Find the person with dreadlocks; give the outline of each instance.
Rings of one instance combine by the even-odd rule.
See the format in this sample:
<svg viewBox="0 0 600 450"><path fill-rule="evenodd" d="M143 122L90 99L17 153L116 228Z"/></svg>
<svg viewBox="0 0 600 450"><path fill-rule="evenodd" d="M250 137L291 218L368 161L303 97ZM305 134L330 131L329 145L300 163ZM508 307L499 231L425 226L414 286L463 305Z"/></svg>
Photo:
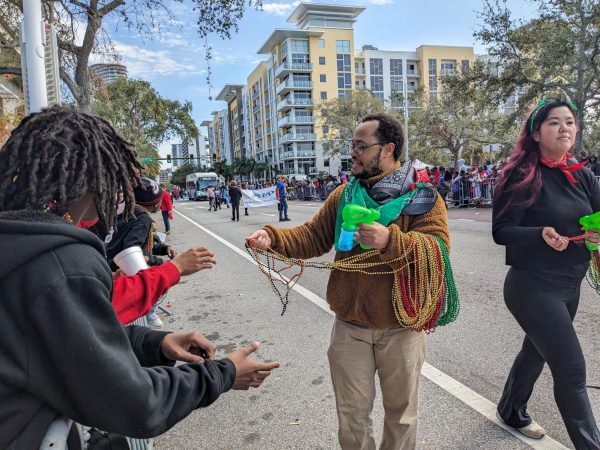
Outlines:
<svg viewBox="0 0 600 450"><path fill-rule="evenodd" d="M425 275L431 266L434 277L445 272L445 268L422 256L428 254L441 256L438 249L448 247L449 237L445 203L430 185L416 183L414 165L410 161L402 165L399 160L404 140L402 127L396 119L386 114L374 114L364 118L354 131L351 147L353 180L333 190L312 220L297 227L285 229L269 225L245 238L249 245L262 250L270 249L287 257L307 259L328 253L335 244L335 261L366 253L358 244L380 251L364 261L365 265L383 263L381 267L366 268L362 272L332 271L328 282L326 299L336 316L328 354L339 422L338 438L342 449L360 449L375 448L372 419L372 411L375 394L375 372L379 375L385 413L382 449L407 449L416 447L416 437L419 375L425 356L425 331L435 326L435 320L409 328L400 322L408 318L402 315L406 310L396 302L405 293L413 300L420 290L433 298ZM349 252L338 249L343 207L349 203L379 210L382 219L372 225L360 224ZM391 275L389 269L399 269Z"/></svg>
<svg viewBox="0 0 600 450"><path fill-rule="evenodd" d="M214 360L214 346L199 333L167 333L136 326L121 327L111 305L112 275L104 255L103 243L93 234L74 225L82 221L100 220L106 229L114 228L117 212L115 201L119 191L124 192L125 214L131 216L134 206L133 189L137 182L138 164L132 147L104 120L68 109L55 107L25 117L0 151L0 241L5 259L0 271L0 362L0 448L12 450L38 450L50 423L62 415L81 423L107 431L140 438L157 436L172 427L197 408L207 406L229 389L246 389L259 386L278 364L254 361L248 357L258 348L258 342L239 349L223 359ZM174 367L176 359L187 363Z"/></svg>
<svg viewBox="0 0 600 450"><path fill-rule="evenodd" d="M581 237L579 218L600 210L600 187L591 171L568 159L569 152L574 148L577 132L575 105L570 102L544 98L528 118L508 162L503 168L496 187L493 209L493 237L495 242L506 247L506 264L510 266L504 285L504 301L525 334L523 345L513 364L497 409L498 415L505 423L531 438L542 438L546 431L527 414L527 403L546 362L550 367L554 383L554 396L569 435L576 449L600 449L600 436L586 390L586 369L584 357L573 323L579 302L581 283L589 267L590 253L582 243L573 242L570 237ZM600 240L597 230L590 230L585 238L589 243L598 244Z"/></svg>

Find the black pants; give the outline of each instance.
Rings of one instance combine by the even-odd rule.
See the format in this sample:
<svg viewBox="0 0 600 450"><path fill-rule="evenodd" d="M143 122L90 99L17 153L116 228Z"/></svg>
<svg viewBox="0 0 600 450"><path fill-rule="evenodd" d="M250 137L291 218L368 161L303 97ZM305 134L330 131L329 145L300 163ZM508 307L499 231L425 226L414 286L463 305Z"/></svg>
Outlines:
<svg viewBox="0 0 600 450"><path fill-rule="evenodd" d="M233 202L231 203L232 211L232 219L234 220L238 220L239 222L239 213L240 203L238 202Z"/></svg>
<svg viewBox="0 0 600 450"><path fill-rule="evenodd" d="M564 267L559 271L535 271L512 268L508 272L504 286L504 296L506 305L526 334L522 349L515 359L498 406L498 413L508 425L519 428L531 424L531 419L525 410L533 389L546 361L551 371L554 384L554 397L570 437L576 449L600 449L600 435L591 408L586 388L586 367L583 353L572 322L578 308L581 282L585 274L586 266Z"/></svg>
<svg viewBox="0 0 600 450"><path fill-rule="evenodd" d="M170 231L170 225L169 216L169 212L167 211L162 211L162 215L165 227L165 231L168 232Z"/></svg>

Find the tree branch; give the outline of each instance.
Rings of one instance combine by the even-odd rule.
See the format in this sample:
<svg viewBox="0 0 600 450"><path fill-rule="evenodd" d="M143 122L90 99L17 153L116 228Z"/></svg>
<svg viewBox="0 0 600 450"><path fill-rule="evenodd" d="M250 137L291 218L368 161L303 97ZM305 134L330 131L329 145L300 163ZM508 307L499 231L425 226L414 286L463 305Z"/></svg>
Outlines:
<svg viewBox="0 0 600 450"><path fill-rule="evenodd" d="M9 75L22 76L22 72L20 67L2 66L0 66L0 75Z"/></svg>

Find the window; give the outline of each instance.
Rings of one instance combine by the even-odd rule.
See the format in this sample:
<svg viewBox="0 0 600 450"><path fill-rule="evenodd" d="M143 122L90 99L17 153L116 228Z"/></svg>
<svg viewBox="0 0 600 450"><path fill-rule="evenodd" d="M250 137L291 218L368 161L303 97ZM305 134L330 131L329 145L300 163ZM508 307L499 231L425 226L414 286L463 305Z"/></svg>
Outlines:
<svg viewBox="0 0 600 450"><path fill-rule="evenodd" d="M276 47L273 51L272 60L274 65L276 66L278 63L278 54L277 49Z"/></svg>
<svg viewBox="0 0 600 450"><path fill-rule="evenodd" d="M382 101L384 101L384 96L383 92L374 92L374 95L380 99Z"/></svg>
<svg viewBox="0 0 600 450"><path fill-rule="evenodd" d="M324 74L320 74L320 82L324 82L322 83L326 82L326 75Z"/></svg>
<svg viewBox="0 0 600 450"><path fill-rule="evenodd" d="M452 60L442 60L441 63L441 74L444 75L454 75L455 73L456 65L456 61Z"/></svg>
<svg viewBox="0 0 600 450"><path fill-rule="evenodd" d="M350 53L350 41L348 40L336 40L336 52L339 53Z"/></svg>
<svg viewBox="0 0 600 450"><path fill-rule="evenodd" d="M287 60L288 49L287 46L287 41L284 41L281 45L281 54L282 62Z"/></svg>
<svg viewBox="0 0 600 450"><path fill-rule="evenodd" d="M320 56L319 59L319 65L324 65L326 64L325 59L325 57L324 56Z"/></svg>
<svg viewBox="0 0 600 450"><path fill-rule="evenodd" d="M371 90L374 91L379 91L383 92L383 77L381 76L371 76Z"/></svg>
<svg viewBox="0 0 600 450"><path fill-rule="evenodd" d="M410 74L416 74L416 65L413 63L409 63L411 64L407 64L407 73Z"/></svg>
<svg viewBox="0 0 600 450"><path fill-rule="evenodd" d="M437 91L437 78L434 76L430 76L429 79L429 90L434 92Z"/></svg>
<svg viewBox="0 0 600 450"><path fill-rule="evenodd" d="M403 81L403 77L394 76L390 76L390 87L391 91L403 91L404 89Z"/></svg>
<svg viewBox="0 0 600 450"><path fill-rule="evenodd" d="M351 84L351 74L349 73L338 73L337 77L338 81L338 89L351 89L352 85Z"/></svg>
<svg viewBox="0 0 600 450"><path fill-rule="evenodd" d="M318 47L321 48L325 48L325 40L323 39L318 39Z"/></svg>
<svg viewBox="0 0 600 450"><path fill-rule="evenodd" d="M370 59L370 74L373 75L383 75L383 60L380 58L372 58L374 59Z"/></svg>
<svg viewBox="0 0 600 450"><path fill-rule="evenodd" d="M350 95L351 91L352 90L338 90L338 97L343 98Z"/></svg>
<svg viewBox="0 0 600 450"><path fill-rule="evenodd" d="M338 54L337 57L337 71L350 72L351 70L351 62L350 64L351 59L349 54Z"/></svg>
<svg viewBox="0 0 600 450"><path fill-rule="evenodd" d="M390 59L390 75L395 76L401 76L402 74L402 59Z"/></svg>
<svg viewBox="0 0 600 450"><path fill-rule="evenodd" d="M320 94L320 98L324 100L327 99L327 92L325 91L321 91Z"/></svg>
<svg viewBox="0 0 600 450"><path fill-rule="evenodd" d="M309 47L308 40L302 39L292 39L291 42L291 47L292 53L308 53L309 51Z"/></svg>
<svg viewBox="0 0 600 450"><path fill-rule="evenodd" d="M428 65L429 75L437 75L436 67L437 63L436 59L429 59L428 61Z"/></svg>
<svg viewBox="0 0 600 450"><path fill-rule="evenodd" d="M461 68L463 73L467 71L468 71L469 67L469 60L462 60L461 63Z"/></svg>

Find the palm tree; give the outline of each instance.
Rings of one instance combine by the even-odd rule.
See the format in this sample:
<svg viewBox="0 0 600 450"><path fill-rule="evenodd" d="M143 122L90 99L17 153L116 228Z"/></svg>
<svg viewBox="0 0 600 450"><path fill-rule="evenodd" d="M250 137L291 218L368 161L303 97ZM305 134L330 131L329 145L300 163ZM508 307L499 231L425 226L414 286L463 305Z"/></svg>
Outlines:
<svg viewBox="0 0 600 450"><path fill-rule="evenodd" d="M261 176L265 178L267 178L266 173L267 175L270 171L270 166L268 163L264 162L256 162L253 169L253 173L257 178Z"/></svg>

